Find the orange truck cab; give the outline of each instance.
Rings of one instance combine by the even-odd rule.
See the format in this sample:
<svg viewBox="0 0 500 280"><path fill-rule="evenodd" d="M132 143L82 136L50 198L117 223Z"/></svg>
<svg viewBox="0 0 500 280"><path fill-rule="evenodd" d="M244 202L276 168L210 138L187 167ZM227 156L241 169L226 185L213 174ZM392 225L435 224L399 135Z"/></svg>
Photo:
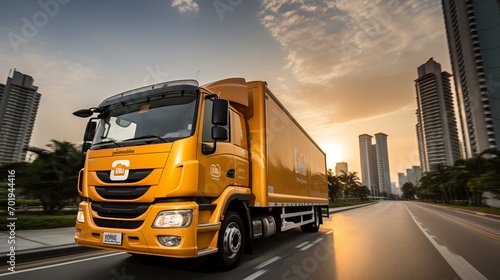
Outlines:
<svg viewBox="0 0 500 280"><path fill-rule="evenodd" d="M75 237L76 243L84 246L128 252L133 255L153 255L180 258L194 258L214 254L224 271L237 265L243 251L250 252L252 240L273 235L277 232L301 227L303 231L317 232L322 221L322 210L328 210L328 193L325 154L269 90L266 83L259 81L247 82L242 78L231 78L201 86L194 80L171 81L131 90L109 97L96 107L75 111L76 116L90 118L84 134L83 151L86 155L84 168L79 173L78 191L82 198L77 215Z"/></svg>

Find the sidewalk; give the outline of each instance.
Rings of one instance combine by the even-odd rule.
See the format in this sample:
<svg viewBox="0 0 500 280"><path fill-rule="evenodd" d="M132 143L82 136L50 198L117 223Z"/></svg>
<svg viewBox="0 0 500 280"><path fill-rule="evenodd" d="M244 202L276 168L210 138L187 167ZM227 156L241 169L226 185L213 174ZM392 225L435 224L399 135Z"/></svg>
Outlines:
<svg viewBox="0 0 500 280"><path fill-rule="evenodd" d="M8 244L10 231L0 231L0 260L3 265L10 250L10 246L15 246L16 259L21 261L36 259L43 256L60 255L72 251L86 248L75 244L74 237L75 227L67 227L63 228L46 229L34 230L21 230L15 231L15 244ZM330 208L330 213L333 213L366 206L374 203L360 205L343 207Z"/></svg>
<svg viewBox="0 0 500 280"><path fill-rule="evenodd" d="M0 231L0 253L3 254L9 251L10 246L16 246L16 252L37 248L44 248L63 245L74 244L74 237L75 227L67 227L65 228L44 229L34 230L23 230L15 231L15 244L8 244L10 231Z"/></svg>

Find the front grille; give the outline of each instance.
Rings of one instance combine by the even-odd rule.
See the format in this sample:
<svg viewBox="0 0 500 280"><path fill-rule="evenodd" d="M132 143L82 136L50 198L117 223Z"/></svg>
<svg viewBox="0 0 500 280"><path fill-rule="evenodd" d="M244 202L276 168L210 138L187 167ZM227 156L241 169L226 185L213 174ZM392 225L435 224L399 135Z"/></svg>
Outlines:
<svg viewBox="0 0 500 280"><path fill-rule="evenodd" d="M126 180L120 181L118 183L132 183L140 181L147 177L153 170L154 169L137 169L133 170L129 170L129 172L128 176ZM118 182L116 181L112 181L110 178L110 172L112 171L107 170L105 171L96 171L96 174L99 179L103 182L108 183L116 183Z"/></svg>
<svg viewBox="0 0 500 280"><path fill-rule="evenodd" d="M132 219L138 217L147 211L150 205L151 204L137 203L106 203L92 202L91 207L93 211L97 212L99 216L103 217L116 218L125 218Z"/></svg>
<svg viewBox="0 0 500 280"><path fill-rule="evenodd" d="M146 193L150 186L145 186L123 187L110 187L96 186L95 189L98 194L103 198L108 199L112 199L131 200L136 199L140 197L145 193Z"/></svg>
<svg viewBox="0 0 500 280"><path fill-rule="evenodd" d="M143 224L144 220L138 221L133 221L113 220L97 218L93 218L94 223L99 227L114 228L131 229L135 229L139 227Z"/></svg>

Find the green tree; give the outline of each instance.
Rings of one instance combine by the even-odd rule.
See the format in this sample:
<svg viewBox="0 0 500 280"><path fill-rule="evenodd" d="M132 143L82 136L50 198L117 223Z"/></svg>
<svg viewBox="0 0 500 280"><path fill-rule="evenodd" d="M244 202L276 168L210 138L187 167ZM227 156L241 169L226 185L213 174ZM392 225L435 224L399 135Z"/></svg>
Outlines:
<svg viewBox="0 0 500 280"><path fill-rule="evenodd" d="M367 199L371 194L370 190L367 186L359 184L354 187L354 196L358 198L363 201L363 200L367 200Z"/></svg>
<svg viewBox="0 0 500 280"><path fill-rule="evenodd" d="M339 197L341 193L341 185L338 177L334 175L332 169L328 169L327 171L328 185L329 193L329 197L332 203L336 201Z"/></svg>
<svg viewBox="0 0 500 280"><path fill-rule="evenodd" d="M500 150L494 149L487 149L477 156L486 158L486 161L483 166L484 168L484 172L478 176L479 183L484 187L484 191L489 191L497 195L497 200L500 195Z"/></svg>
<svg viewBox="0 0 500 280"><path fill-rule="evenodd" d="M478 206L482 204L482 194L486 191L490 191L496 194L500 194L500 151L493 149L488 149L473 157L465 160L460 160L455 163L452 181L451 182L454 186L461 187L466 192L468 200L472 202L472 204ZM468 194L472 194L472 197Z"/></svg>
<svg viewBox="0 0 500 280"><path fill-rule="evenodd" d="M437 164L432 166L430 171L425 174L421 180L423 189L424 188L430 189L431 193L440 194L442 203L447 203L449 200L449 182L451 178L451 168L443 164Z"/></svg>
<svg viewBox="0 0 500 280"><path fill-rule="evenodd" d="M412 200L415 198L416 192L416 188L413 183L409 182L405 182L401 188L403 198L408 200Z"/></svg>
<svg viewBox="0 0 500 280"><path fill-rule="evenodd" d="M83 166L83 156L79 148L70 142L63 141L51 140L51 143L47 145L48 149L33 147L29 147L28 151L32 152L36 157L34 161L30 163L26 162L20 163L15 163L2 166L1 170L7 170L12 169L16 170L16 186L20 194L32 198L40 200L43 207L43 211L50 214L60 210L72 200L78 197L77 189L78 173Z"/></svg>
<svg viewBox="0 0 500 280"><path fill-rule="evenodd" d="M358 176L357 177L357 172L349 172L341 171L341 173L338 177L342 190L346 199L349 198L350 195L354 195L358 186L361 186L360 180Z"/></svg>

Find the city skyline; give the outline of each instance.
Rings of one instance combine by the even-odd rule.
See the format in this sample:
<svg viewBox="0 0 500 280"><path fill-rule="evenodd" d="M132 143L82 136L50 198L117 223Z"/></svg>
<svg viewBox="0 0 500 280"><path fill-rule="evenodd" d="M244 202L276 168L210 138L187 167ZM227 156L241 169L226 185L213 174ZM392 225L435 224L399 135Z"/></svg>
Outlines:
<svg viewBox="0 0 500 280"><path fill-rule="evenodd" d="M5 76L14 68L33 76L44 95L32 139L31 146L44 147L53 138L80 144L86 121L71 117L71 113L77 109L94 106L110 95L151 83L186 78L197 78L201 84L228 77L240 76L250 80L266 80L278 98L327 154L328 168L334 168L336 162L347 161L350 170L360 172L359 151L355 138L369 128L391 134L390 164L392 176L412 165L419 165L418 152L414 126L414 94L413 85L415 65L432 56L443 62L443 69L450 69L443 18L440 1L340 1L334 2L314 1L301 5L293 1L284 1L280 4L270 1L219 1L227 6L199 1L144 1L140 3L88 2L47 0L38 2L15 1L2 3L2 10L7 12L0 18L0 72Z"/></svg>

